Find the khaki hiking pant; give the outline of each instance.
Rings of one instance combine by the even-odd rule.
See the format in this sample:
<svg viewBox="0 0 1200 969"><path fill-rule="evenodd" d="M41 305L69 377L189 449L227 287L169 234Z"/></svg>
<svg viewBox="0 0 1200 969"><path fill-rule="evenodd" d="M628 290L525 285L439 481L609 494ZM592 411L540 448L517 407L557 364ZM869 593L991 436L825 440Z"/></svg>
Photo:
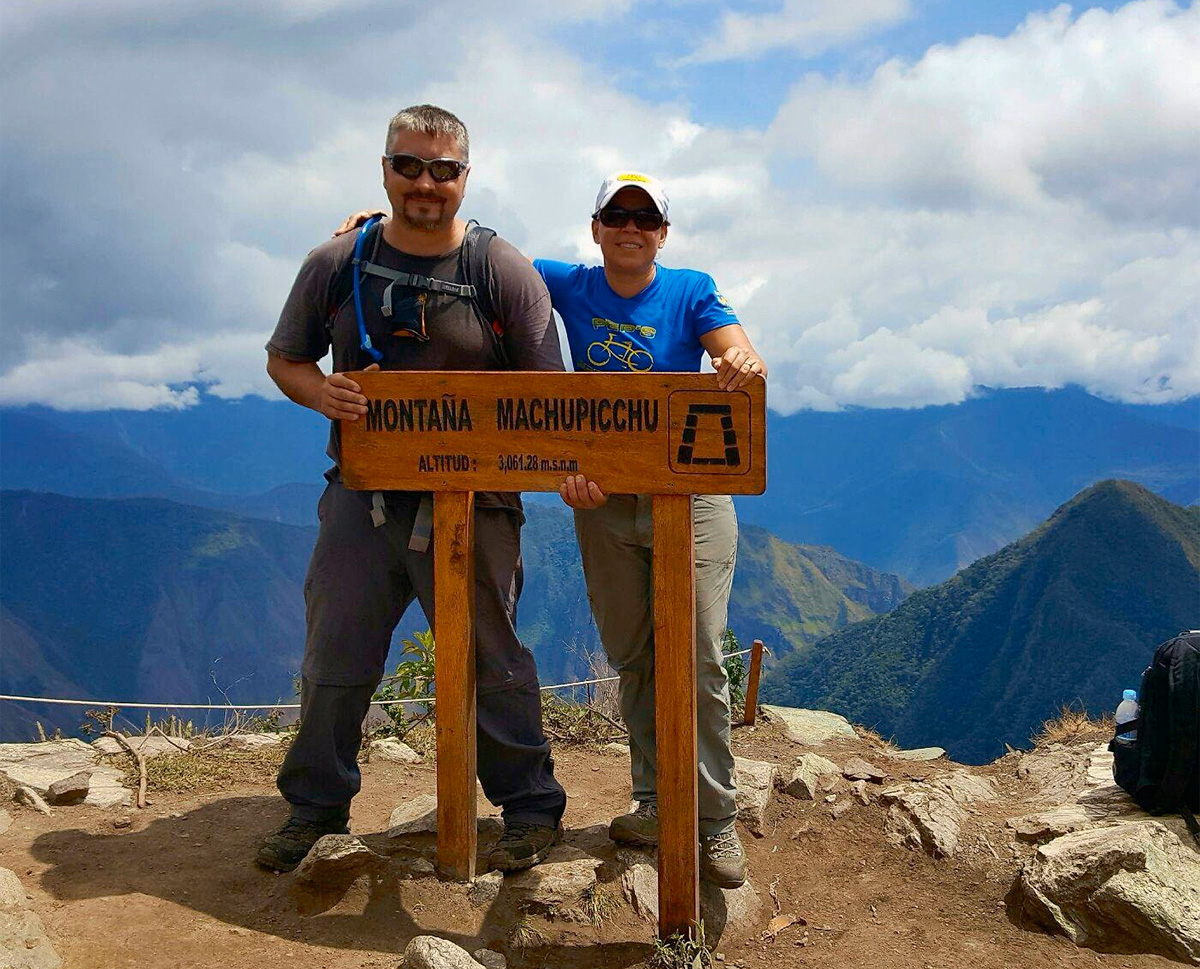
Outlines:
<svg viewBox="0 0 1200 969"><path fill-rule="evenodd" d="M575 511L575 522L591 607L609 661L619 675L619 707L629 731L633 796L637 801L656 801L655 673L652 554L652 496L614 494L601 509ZM731 745L728 678L722 662L721 641L725 629L736 556L737 522L730 496L696 496L694 504L696 595L698 791L700 833L708 837L732 826L736 813Z"/></svg>

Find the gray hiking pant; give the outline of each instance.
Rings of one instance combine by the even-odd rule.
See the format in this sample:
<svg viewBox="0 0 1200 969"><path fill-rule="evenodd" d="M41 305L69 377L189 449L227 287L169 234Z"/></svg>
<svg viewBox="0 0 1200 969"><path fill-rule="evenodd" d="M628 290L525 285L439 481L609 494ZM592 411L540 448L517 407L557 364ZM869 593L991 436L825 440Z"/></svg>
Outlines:
<svg viewBox="0 0 1200 969"><path fill-rule="evenodd" d="M619 675L619 705L629 731L633 796L639 801L656 801L655 673L652 554L652 497L612 494L603 508L575 511L575 521L592 611L609 661ZM696 585L697 729L699 823L701 835L715 835L731 826L736 815L728 681L722 660L721 639L725 629L736 556L737 522L730 496L696 496L694 506Z"/></svg>
<svg viewBox="0 0 1200 969"><path fill-rule="evenodd" d="M421 494L387 493L386 522L376 529L371 518L371 493L348 491L334 475L319 504L320 530L306 580L307 636L302 672L300 730L278 774L277 785L297 817L317 822L348 815L350 802L362 784L356 759L362 740L361 725L382 676L394 628L415 597L429 616L433 615L433 554L409 551L408 544ZM520 642L515 631L515 614L522 583L519 515L501 508L475 510L477 737L477 772L486 797L501 808L505 819L557 826L566 805L565 791L554 777L549 744L543 732L537 674L533 656Z"/></svg>

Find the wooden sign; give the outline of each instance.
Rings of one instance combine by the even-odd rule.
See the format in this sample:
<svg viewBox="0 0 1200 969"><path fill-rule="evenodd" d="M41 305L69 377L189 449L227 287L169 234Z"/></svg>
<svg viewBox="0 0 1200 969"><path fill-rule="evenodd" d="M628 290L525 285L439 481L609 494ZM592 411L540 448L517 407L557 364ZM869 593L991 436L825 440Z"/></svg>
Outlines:
<svg viewBox="0 0 1200 969"><path fill-rule="evenodd" d="M428 491L556 491L568 474L582 473L608 493L699 494L761 494L765 489L765 382L757 379L733 393L718 388L716 374L509 372L389 372L350 373L368 399L368 413L357 421L341 423L342 480L352 489Z"/></svg>

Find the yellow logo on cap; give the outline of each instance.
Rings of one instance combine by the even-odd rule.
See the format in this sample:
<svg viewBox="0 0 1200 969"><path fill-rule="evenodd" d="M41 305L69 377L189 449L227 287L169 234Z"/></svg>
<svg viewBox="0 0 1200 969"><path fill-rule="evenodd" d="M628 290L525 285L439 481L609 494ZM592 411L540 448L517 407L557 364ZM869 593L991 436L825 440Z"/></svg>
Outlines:
<svg viewBox="0 0 1200 969"><path fill-rule="evenodd" d="M645 176L635 173L626 172L617 176L616 181L630 181L637 182L648 183L652 180Z"/></svg>

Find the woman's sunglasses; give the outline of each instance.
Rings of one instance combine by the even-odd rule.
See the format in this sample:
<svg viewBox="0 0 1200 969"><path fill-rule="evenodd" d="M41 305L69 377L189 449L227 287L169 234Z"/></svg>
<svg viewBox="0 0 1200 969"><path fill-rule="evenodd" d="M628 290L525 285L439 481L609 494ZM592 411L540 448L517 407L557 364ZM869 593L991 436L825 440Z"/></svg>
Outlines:
<svg viewBox="0 0 1200 969"><path fill-rule="evenodd" d="M450 158L423 159L415 155L406 153L384 154L394 172L407 179L416 181L426 169L435 182L444 183L457 179L470 166L465 162Z"/></svg>
<svg viewBox="0 0 1200 969"><path fill-rule="evenodd" d="M660 229L664 223L662 215L655 209L648 209L628 210L617 207L608 207L598 212L596 217L604 227L616 229L623 228L631 218L636 228L641 231L654 231Z"/></svg>

